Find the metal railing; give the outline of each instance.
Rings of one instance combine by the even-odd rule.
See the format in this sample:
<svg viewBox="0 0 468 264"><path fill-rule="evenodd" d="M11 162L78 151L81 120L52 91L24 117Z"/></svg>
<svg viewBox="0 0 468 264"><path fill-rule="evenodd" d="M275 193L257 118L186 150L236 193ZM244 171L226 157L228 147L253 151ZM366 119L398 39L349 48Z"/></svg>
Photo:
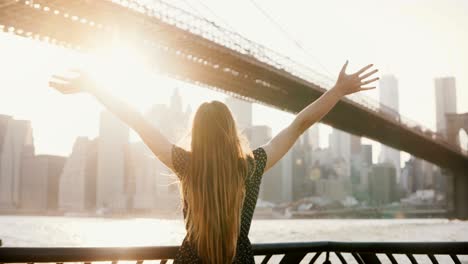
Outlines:
<svg viewBox="0 0 468 264"><path fill-rule="evenodd" d="M264 264L269 263L357 263L361 264L374 263L419 263L461 263L459 255L468 255L468 242L343 242L322 241L318 242L285 243L263 244L253 244L253 251L256 258L256 262ZM170 263L177 253L178 246L162 246L160 247L70 247L54 248L0 247L0 263L45 263L43 262L62 264L66 262L83 262L87 264L97 261L110 261L114 264L121 260L127 263L134 260L136 264L141 264L145 262Z"/></svg>

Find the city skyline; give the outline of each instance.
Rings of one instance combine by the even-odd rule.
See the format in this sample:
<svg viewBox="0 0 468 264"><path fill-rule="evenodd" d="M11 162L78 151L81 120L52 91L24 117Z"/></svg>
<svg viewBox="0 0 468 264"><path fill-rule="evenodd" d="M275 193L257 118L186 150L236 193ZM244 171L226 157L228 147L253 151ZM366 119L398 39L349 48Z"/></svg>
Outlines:
<svg viewBox="0 0 468 264"><path fill-rule="evenodd" d="M170 177L171 171L160 162L142 142L129 142L129 128L109 112L104 111L100 113L99 136L95 138L77 137L71 154L67 157L35 154L30 122L26 120L17 120L10 116L0 115L0 135L9 142L0 146L0 182L3 189L0 199L0 211L42 213L83 213L99 215L113 213L140 213L147 214L166 212L178 204L179 196L175 180ZM394 202L401 202L407 205L426 206L436 201L438 207L446 202L447 183L440 169L425 161L411 157L402 170L404 178L399 181L400 168L386 162L372 163L372 145L362 143L360 138L335 129L329 137L330 148L319 148L314 144L318 135L315 130L318 126L314 126L300 137L284 158L264 175L260 191L259 207L281 206L287 203L291 209L303 211L297 203L312 203L320 207L333 208L333 203L339 202L343 206L365 209L367 205L380 206L390 206ZM147 114L147 118L156 125L164 123L160 130L173 141L179 142L187 136L183 132L189 121L191 109L183 104L180 93L175 89L169 105L155 104ZM225 101L233 109L232 114L241 124L240 128L253 146L263 145L272 138L271 127L252 124L252 103L229 97ZM178 123L168 121L173 119L184 120ZM389 187L382 189L383 184Z"/></svg>

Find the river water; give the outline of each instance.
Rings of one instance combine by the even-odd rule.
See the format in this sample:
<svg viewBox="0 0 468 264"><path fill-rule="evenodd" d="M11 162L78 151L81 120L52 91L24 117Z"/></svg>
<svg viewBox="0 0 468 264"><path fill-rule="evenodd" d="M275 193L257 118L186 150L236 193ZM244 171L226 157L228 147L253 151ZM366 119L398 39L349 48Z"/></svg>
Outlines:
<svg viewBox="0 0 468 264"><path fill-rule="evenodd" d="M3 246L26 246L37 247L60 246L136 246L179 245L185 234L183 220L174 220L147 218L117 219L109 218L67 217L31 216L0 216L0 238L3 242ZM367 220L359 219L332 219L308 220L304 219L284 220L262 220L253 220L250 234L252 243L294 242L301 241L447 241L468 241L468 221L463 221L443 219L371 219ZM452 263L448 257L437 256L441 263ZM411 263L405 257L400 256L403 263ZM462 263L468 263L467 257L461 257Z"/></svg>

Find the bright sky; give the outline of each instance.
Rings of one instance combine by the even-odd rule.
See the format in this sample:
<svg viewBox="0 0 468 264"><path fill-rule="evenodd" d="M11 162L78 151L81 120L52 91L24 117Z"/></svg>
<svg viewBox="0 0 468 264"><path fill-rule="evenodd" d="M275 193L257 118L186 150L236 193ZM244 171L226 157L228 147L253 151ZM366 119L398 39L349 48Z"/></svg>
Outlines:
<svg viewBox="0 0 468 264"><path fill-rule="evenodd" d="M431 1L427 0L402 0L384 1L370 0L340 1L336 0L320 1L284 1L250 0L230 1L208 0L179 0L172 3L192 12L205 16L223 26L228 26L250 39L265 45L334 78L346 59L350 60L350 71L372 62L381 70L381 74L395 74L399 80L400 113L430 128L435 128L435 103L433 78L443 76L455 76L457 80L458 112L468 112L468 1L456 0ZM47 153L68 155L77 136L96 137L98 130L98 118L101 108L94 99L86 95L64 96L46 86L50 76L82 61L80 54L45 44L0 33L0 114L11 115L18 119L32 119L37 153ZM116 94L143 111L156 103L168 103L174 88L180 88L185 104L190 103L193 110L203 101L215 99L222 100L225 95L170 80L143 71L122 76L118 86L113 88ZM292 115L260 106L254 106L254 124L264 124L272 126L274 134L291 120ZM307 54L301 50L261 13L253 3L257 3L280 24L283 29L307 50ZM320 144L325 147L330 129L322 126ZM365 95L378 99L378 91L368 91ZM137 78L137 85L129 85Z"/></svg>

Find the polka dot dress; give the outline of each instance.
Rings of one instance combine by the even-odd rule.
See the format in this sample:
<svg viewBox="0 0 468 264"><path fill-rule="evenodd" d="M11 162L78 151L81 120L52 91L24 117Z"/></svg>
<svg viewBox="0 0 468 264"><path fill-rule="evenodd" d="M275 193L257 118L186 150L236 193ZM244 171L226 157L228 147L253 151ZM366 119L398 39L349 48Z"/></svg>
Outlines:
<svg viewBox="0 0 468 264"><path fill-rule="evenodd" d="M248 159L250 176L246 181L246 194L242 210L241 221L241 228L238 242L236 255L233 263L255 263L252 249L250 241L248 237L253 215L258 197L261 180L268 156L263 148L258 148L253 151L253 158ZM175 172L179 178L186 177L187 176L188 165L190 161L190 153L181 148L174 145L172 148L172 159ZM198 256L196 251L185 237L174 260L174 263L183 264L189 263L200 264L202 263ZM184 203L184 219L186 214L185 201Z"/></svg>

